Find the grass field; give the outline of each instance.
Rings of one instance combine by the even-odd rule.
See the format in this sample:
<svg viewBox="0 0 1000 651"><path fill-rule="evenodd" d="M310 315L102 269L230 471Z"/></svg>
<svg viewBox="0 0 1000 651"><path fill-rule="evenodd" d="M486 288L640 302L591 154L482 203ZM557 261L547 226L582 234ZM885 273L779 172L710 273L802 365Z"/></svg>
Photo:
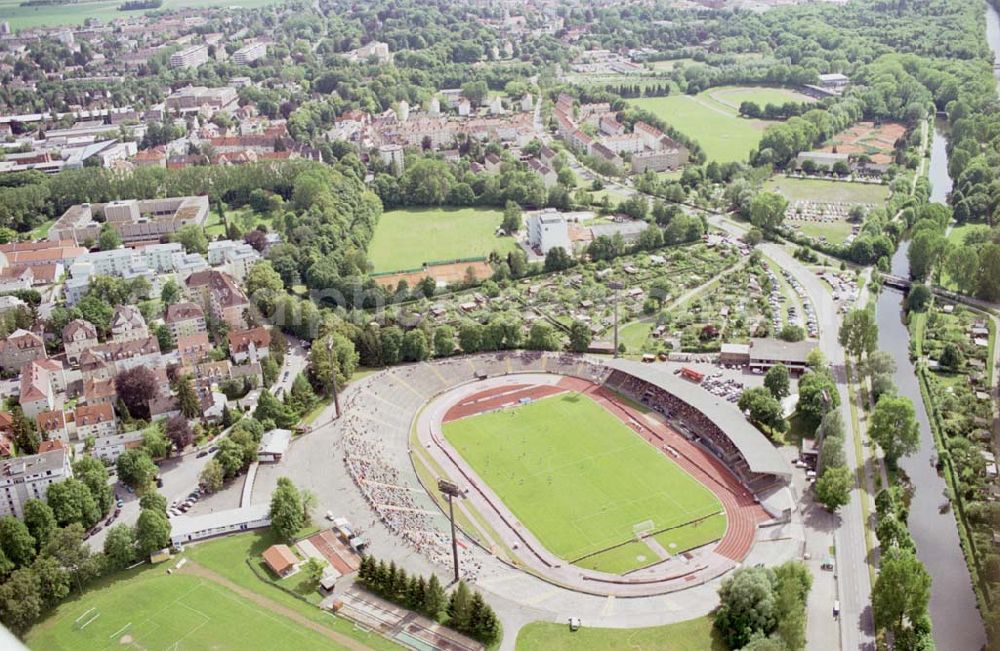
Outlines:
<svg viewBox="0 0 1000 651"><path fill-rule="evenodd" d="M817 179L804 179L792 178L781 175L776 175L765 182L764 190L780 193L791 202L802 200L825 202L869 203L878 204L883 202L889 197L889 187L884 185Z"/></svg>
<svg viewBox="0 0 1000 651"><path fill-rule="evenodd" d="M88 18L95 18L105 22L120 18L137 15L144 13L137 11L126 12L117 10L122 0L100 0L92 2L81 2L72 4L30 7L20 7L21 0L0 0L0 20L7 20L14 30L39 26L80 25ZM161 10L173 10L192 7L236 7L253 8L281 2L283 0L164 0Z"/></svg>
<svg viewBox="0 0 1000 651"><path fill-rule="evenodd" d="M742 102L747 101L756 103L763 109L768 103L779 105L789 102L804 102L811 103L815 101L813 98L793 90L785 88L753 87L725 86L710 89L704 92L712 98L737 110Z"/></svg>
<svg viewBox="0 0 1000 651"><path fill-rule="evenodd" d="M29 634L26 641L31 648L48 650L133 648L148 649L194 648L205 649L246 649L246 640L251 637L255 648L325 649L330 647L330 640L278 615L271 614L224 588L206 580L182 574L166 575L166 566L147 567L124 580L114 581L100 590L93 590L58 607L53 615ZM81 628L95 614L93 621Z"/></svg>
<svg viewBox="0 0 1000 651"><path fill-rule="evenodd" d="M727 651L727 647L713 627L711 617L707 616L664 626L632 629L602 628L593 628L586 625L576 632L570 632L567 625L544 622L536 622L526 625L520 630L516 642L516 651Z"/></svg>
<svg viewBox="0 0 1000 651"><path fill-rule="evenodd" d="M843 243L852 230L851 225L848 221L823 222L785 221L786 225L799 226L798 231L807 236L818 238L823 238L832 243Z"/></svg>
<svg viewBox="0 0 1000 651"><path fill-rule="evenodd" d="M746 161L751 150L757 147L767 122L742 118L730 107L709 97L703 93L696 96L682 95L673 95L666 97L628 100L634 105L649 111L683 133L697 141L705 152L708 159L721 162Z"/></svg>
<svg viewBox="0 0 1000 651"><path fill-rule="evenodd" d="M499 496L521 522L531 530L548 550L569 561L609 549L580 563L599 570L620 573L656 562L660 558L642 542L620 552L608 548L633 539L633 526L651 519L654 530L678 527L723 510L715 495L640 437L609 412L585 395L573 393L550 397L520 407L478 415L443 425L445 436ZM718 538L715 528L704 526L685 534L692 548Z"/></svg>
<svg viewBox="0 0 1000 651"><path fill-rule="evenodd" d="M619 334L620 342L625 344L627 350L634 353L640 352L655 324L651 321L636 321L623 326L620 330Z"/></svg>
<svg viewBox="0 0 1000 651"><path fill-rule="evenodd" d="M485 256L495 250L505 254L518 246L512 237L495 237L495 232L502 219L502 211L469 208L456 209L412 209L388 211L381 216L369 251L376 272L387 272L419 268L423 263Z"/></svg>

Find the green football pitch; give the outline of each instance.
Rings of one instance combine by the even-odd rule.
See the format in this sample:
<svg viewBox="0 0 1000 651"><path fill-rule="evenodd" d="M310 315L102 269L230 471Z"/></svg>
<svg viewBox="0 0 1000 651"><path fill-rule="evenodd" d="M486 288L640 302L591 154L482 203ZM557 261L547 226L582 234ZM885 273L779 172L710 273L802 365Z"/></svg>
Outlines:
<svg viewBox="0 0 1000 651"><path fill-rule="evenodd" d="M54 614L30 632L25 642L33 649L160 649L242 649L249 648L270 649L291 648L317 651L330 648L330 640L279 615L271 613L214 583L184 574L167 575L161 566L142 570L131 578L113 582L101 590L88 592L86 599L75 599L59 606Z"/></svg>
<svg viewBox="0 0 1000 651"><path fill-rule="evenodd" d="M654 536L657 541L676 540L681 544L655 545L673 555L720 538L725 529L725 518L718 497L592 399L579 393L565 393L520 406L464 418L443 425L443 434L521 522L528 527L548 550L564 559L589 568L619 574L660 561L662 554L635 537L636 526L651 533L670 531L669 537Z"/></svg>

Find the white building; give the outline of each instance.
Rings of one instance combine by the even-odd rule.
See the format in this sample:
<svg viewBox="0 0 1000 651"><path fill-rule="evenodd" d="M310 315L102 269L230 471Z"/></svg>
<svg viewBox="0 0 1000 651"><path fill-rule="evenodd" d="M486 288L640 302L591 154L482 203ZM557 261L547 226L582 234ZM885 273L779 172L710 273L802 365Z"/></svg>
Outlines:
<svg viewBox="0 0 1000 651"><path fill-rule="evenodd" d="M215 536L244 531L270 526L269 512L270 508L270 503L261 503L242 508L218 511L199 516L180 515L171 520L171 541L174 546Z"/></svg>
<svg viewBox="0 0 1000 651"><path fill-rule="evenodd" d="M195 68L207 62L208 60L208 47L203 44L189 47L170 55L169 64L171 68Z"/></svg>
<svg viewBox="0 0 1000 651"><path fill-rule="evenodd" d="M40 454L14 458L0 462L0 516L12 515L19 518L23 517L23 505L30 499L45 500L48 488L51 484L72 476L72 472L68 451L63 447Z"/></svg>
<svg viewBox="0 0 1000 651"><path fill-rule="evenodd" d="M289 447L291 439L291 431L284 429L274 429L264 434L261 440L258 451L258 461L263 462L280 462Z"/></svg>
<svg viewBox="0 0 1000 651"><path fill-rule="evenodd" d="M246 65L263 57L266 55L267 45L264 43L254 43L243 47L236 51L232 56L233 63L240 65Z"/></svg>
<svg viewBox="0 0 1000 651"><path fill-rule="evenodd" d="M91 449L91 455L104 461L110 463L116 462L119 456L128 449L141 446L143 438L143 430L137 430L135 431L98 437L94 439L94 443Z"/></svg>
<svg viewBox="0 0 1000 651"><path fill-rule="evenodd" d="M561 214L551 209L531 213L526 220L528 236L528 242L531 248L544 255L554 248L561 247L568 253L572 253L572 244L570 239L567 221Z"/></svg>
<svg viewBox="0 0 1000 651"><path fill-rule="evenodd" d="M214 267L220 267L238 281L242 283L255 263L260 260L260 255L251 245L241 241L224 240L211 242L208 248L208 264Z"/></svg>

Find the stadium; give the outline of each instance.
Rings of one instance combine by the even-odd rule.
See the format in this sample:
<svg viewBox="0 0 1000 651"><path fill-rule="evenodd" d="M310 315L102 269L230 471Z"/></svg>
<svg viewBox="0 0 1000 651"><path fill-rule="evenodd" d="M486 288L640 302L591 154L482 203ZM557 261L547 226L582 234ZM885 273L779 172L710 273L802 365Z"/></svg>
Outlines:
<svg viewBox="0 0 1000 651"><path fill-rule="evenodd" d="M655 365L554 353L513 352L463 357L390 369L364 379L350 395L345 413L344 460L351 478L388 529L440 567L452 564L445 504L436 483L445 478L460 486L465 496L455 501L456 521L460 528L463 576L476 580L475 547L503 563L562 588L598 596L643 597L677 591L707 582L744 563L766 525L786 523L791 515L790 465L732 405Z"/></svg>

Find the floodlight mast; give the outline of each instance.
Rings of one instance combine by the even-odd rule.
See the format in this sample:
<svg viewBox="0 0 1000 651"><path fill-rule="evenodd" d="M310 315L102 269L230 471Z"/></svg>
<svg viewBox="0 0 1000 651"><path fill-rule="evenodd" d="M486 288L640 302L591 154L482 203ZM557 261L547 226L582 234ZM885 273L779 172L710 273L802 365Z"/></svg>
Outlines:
<svg viewBox="0 0 1000 651"><path fill-rule="evenodd" d="M454 582L457 584L459 580L459 566L456 529L454 513L453 498L464 497L464 491L455 483L447 479L438 479L438 488L442 494L447 497L449 506L449 515L451 528Z"/></svg>

